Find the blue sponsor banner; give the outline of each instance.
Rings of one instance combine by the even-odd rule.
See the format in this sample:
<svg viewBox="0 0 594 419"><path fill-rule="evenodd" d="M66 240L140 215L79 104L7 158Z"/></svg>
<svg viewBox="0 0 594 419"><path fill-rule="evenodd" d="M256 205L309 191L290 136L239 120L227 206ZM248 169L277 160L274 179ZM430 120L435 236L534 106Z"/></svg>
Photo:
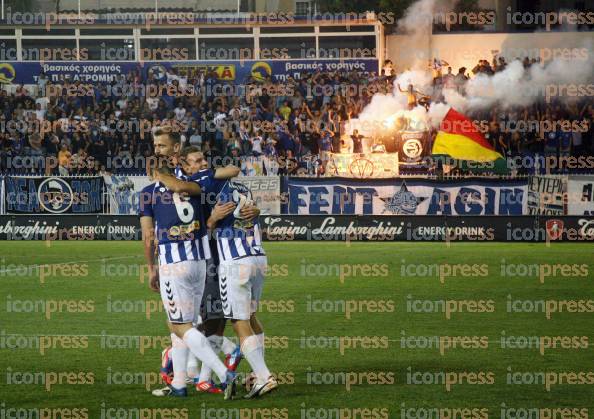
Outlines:
<svg viewBox="0 0 594 419"><path fill-rule="evenodd" d="M59 82L63 77L72 81L79 80L83 83L109 83L124 75L136 70L145 77L150 73L158 79L165 80L167 70L176 69L179 76L186 76L214 71L220 81L231 83L243 83L251 76L257 80L264 80L269 77L276 81L286 80L287 76L298 78L300 73L304 72L325 71L356 71L365 73L378 72L378 61L374 59L358 59L346 60L292 60L258 61L254 60L244 61L190 61L168 62L109 62L105 61L87 62L0 62L0 83L36 84L40 73L44 72L52 82Z"/></svg>
<svg viewBox="0 0 594 419"><path fill-rule="evenodd" d="M480 179L447 182L419 179L360 180L344 179L330 179L326 180L314 179L290 178L287 183L288 201L287 214L318 215L328 214L343 215L527 215L527 181L488 181Z"/></svg>
<svg viewBox="0 0 594 419"><path fill-rule="evenodd" d="M104 184L102 177L69 178L65 177L20 177L6 176L5 181L5 193L6 213L14 213L81 214L98 213L102 212L102 203Z"/></svg>

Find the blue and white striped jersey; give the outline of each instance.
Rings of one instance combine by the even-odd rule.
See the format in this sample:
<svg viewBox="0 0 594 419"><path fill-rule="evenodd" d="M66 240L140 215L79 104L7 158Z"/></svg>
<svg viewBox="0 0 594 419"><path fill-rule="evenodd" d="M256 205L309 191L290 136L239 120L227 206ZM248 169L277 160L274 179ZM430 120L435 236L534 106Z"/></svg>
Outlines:
<svg viewBox="0 0 594 419"><path fill-rule="evenodd" d="M190 260L205 260L211 257L202 205L199 197L183 197L171 191L157 182L148 186L143 189L139 198L139 216L152 216L155 226L155 232L158 242L159 264L164 265Z"/></svg>
<svg viewBox="0 0 594 419"><path fill-rule="evenodd" d="M238 209L217 223L216 234L218 254L221 261L226 261L243 258L249 256L264 256L265 252L262 246L261 232L258 220L245 220L240 218ZM214 172L210 170L203 170L189 178L198 182L201 187L207 203L213 206L218 202L224 203L233 202L237 204L239 208L248 202L252 202L252 195L250 190L243 184L234 180L218 180L214 178Z"/></svg>

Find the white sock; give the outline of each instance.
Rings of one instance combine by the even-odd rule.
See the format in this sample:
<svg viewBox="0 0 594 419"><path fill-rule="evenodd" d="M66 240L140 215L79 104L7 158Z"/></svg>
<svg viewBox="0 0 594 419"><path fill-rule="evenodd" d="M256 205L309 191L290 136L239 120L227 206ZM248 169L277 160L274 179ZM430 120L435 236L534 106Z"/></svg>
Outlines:
<svg viewBox="0 0 594 419"><path fill-rule="evenodd" d="M224 336L222 336L222 338L221 351L226 355L230 355L235 349L237 345L231 341L231 340Z"/></svg>
<svg viewBox="0 0 594 419"><path fill-rule="evenodd" d="M186 344L194 355L203 362L202 368L209 366L217 375L221 382L225 382L227 369L214 352L209 342L205 336L196 329L192 328L185 333L183 339Z"/></svg>
<svg viewBox="0 0 594 419"><path fill-rule="evenodd" d="M259 344L259 341L256 335L251 335L243 341L241 348L243 355L252 368L258 379L258 383L263 383L267 381L271 374L266 365L261 348Z"/></svg>
<svg viewBox="0 0 594 419"><path fill-rule="evenodd" d="M212 369L206 365L203 365L200 371L198 382L200 383L206 381L211 381ZM217 335L212 335L207 338L210 343L212 348L214 352L218 354L222 340L222 337Z"/></svg>
<svg viewBox="0 0 594 419"><path fill-rule="evenodd" d="M186 369L188 377L193 378L191 379L198 377L198 376L200 372L198 368L198 360L189 350L188 352L188 357Z"/></svg>
<svg viewBox="0 0 594 419"><path fill-rule="evenodd" d="M261 333L256 335L256 336L259 340L259 344L261 348L262 354L264 357L265 353L265 341L264 332Z"/></svg>
<svg viewBox="0 0 594 419"><path fill-rule="evenodd" d="M211 335L207 337L214 351L217 353L221 350L221 347L223 343L223 336L221 336L214 334L216 335Z"/></svg>
<svg viewBox="0 0 594 419"><path fill-rule="evenodd" d="M212 373L212 369L206 365L204 364L203 364L199 374L198 383L203 383L201 382L207 381L207 382L211 380Z"/></svg>
<svg viewBox="0 0 594 419"><path fill-rule="evenodd" d="M173 365L173 370L174 378L173 376L172 386L178 389L185 388L186 386L186 367L189 350L183 340L173 333L171 333L171 337L172 345L171 354Z"/></svg>

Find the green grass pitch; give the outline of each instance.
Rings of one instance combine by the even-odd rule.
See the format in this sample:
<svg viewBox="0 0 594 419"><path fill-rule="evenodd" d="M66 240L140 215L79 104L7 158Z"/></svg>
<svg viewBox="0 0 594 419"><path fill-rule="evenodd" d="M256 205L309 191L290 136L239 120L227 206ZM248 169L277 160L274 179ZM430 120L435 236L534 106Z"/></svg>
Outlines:
<svg viewBox="0 0 594 419"><path fill-rule="evenodd" d="M148 390L158 371L163 340L168 334L158 295L150 291L137 266L143 262L141 242L4 242L0 244L0 405L0 409L81 408L92 418L125 417L212 417L379 418L383 417L434 418L452 408L476 409L473 417L502 417L502 409L569 408L594 409L594 245L578 244L440 243L349 243L307 242L267 243L270 269L259 314L268 335L266 361L282 382L279 390L261 399L225 401L217 395L197 394L192 388L187 399L155 399ZM543 299L549 313L540 310ZM515 418L509 409L503 417ZM239 371L248 371L244 360ZM150 409L173 409L169 413ZM136 344L144 338L143 350ZM524 348L509 348L515 343Z"/></svg>

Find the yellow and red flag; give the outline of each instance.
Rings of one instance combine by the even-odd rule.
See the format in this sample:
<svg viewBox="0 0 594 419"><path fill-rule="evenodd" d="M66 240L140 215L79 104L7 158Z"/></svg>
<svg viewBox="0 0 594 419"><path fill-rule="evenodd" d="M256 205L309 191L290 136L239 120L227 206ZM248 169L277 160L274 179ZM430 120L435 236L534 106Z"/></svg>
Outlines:
<svg viewBox="0 0 594 419"><path fill-rule="evenodd" d="M499 159L503 159L502 155L496 151L493 147L478 130L474 125L471 120L453 109L450 109L441 123L440 128L433 144L432 154L437 155L446 155L458 160L482 162L492 162Z"/></svg>

